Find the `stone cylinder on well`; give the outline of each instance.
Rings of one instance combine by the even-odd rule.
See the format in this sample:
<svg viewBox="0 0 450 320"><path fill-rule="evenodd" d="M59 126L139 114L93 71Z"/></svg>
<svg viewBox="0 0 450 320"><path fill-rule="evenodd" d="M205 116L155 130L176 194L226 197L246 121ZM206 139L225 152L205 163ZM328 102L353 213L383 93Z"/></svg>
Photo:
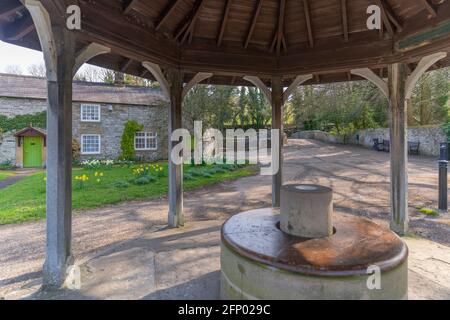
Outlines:
<svg viewBox="0 0 450 320"><path fill-rule="evenodd" d="M333 235L333 225L332 221L333 205L333 194L332 189L323 186L311 185L290 184L282 186L281 195L281 205L280 209L281 213L280 226L281 230L291 235L306 238L319 238L328 237Z"/></svg>

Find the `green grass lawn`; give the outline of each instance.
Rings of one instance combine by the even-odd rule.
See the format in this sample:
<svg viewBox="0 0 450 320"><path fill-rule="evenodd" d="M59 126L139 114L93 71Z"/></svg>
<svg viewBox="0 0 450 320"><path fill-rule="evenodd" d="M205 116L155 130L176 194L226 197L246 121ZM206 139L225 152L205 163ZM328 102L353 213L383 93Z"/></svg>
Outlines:
<svg viewBox="0 0 450 320"><path fill-rule="evenodd" d="M99 207L110 204L139 199L148 199L167 194L168 188L168 170L166 162L157 165L162 171L152 168L152 164L127 167L116 167L101 169L73 169L73 209L85 209ZM0 225L18 223L45 218L45 173L37 173L27 177L15 184L4 189L0 190ZM185 174L184 189L188 190L207 185L251 175L256 174L256 166L239 167L235 166L199 166L195 167L185 166ZM151 179L138 179L136 170L147 170L147 167L150 172ZM82 183L75 178L84 175L90 179ZM141 183L149 183L139 186L137 180Z"/></svg>
<svg viewBox="0 0 450 320"><path fill-rule="evenodd" d="M10 172L4 171L0 171L0 181L5 180L5 179L14 175L15 174Z"/></svg>

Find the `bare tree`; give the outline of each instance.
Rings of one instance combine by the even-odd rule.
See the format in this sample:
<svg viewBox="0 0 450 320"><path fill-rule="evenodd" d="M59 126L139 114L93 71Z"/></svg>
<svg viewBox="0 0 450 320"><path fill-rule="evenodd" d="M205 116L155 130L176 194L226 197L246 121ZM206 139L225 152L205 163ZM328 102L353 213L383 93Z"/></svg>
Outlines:
<svg viewBox="0 0 450 320"><path fill-rule="evenodd" d="M10 74L18 75L22 75L23 73L23 72L22 68L18 65L9 65L5 67L5 73Z"/></svg>
<svg viewBox="0 0 450 320"><path fill-rule="evenodd" d="M42 63L40 64L34 64L28 67L28 73L33 76L40 77L46 77L46 69L44 64Z"/></svg>

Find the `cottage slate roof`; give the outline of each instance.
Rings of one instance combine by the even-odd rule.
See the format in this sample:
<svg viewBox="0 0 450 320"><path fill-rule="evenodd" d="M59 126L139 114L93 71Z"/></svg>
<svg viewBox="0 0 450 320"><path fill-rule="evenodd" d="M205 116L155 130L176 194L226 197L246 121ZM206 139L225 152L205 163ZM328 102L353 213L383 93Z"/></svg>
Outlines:
<svg viewBox="0 0 450 320"><path fill-rule="evenodd" d="M73 102L80 102L110 104L138 105L147 106L167 102L167 99L162 94L161 90L147 87L129 86L120 86L108 84L74 81L73 86ZM47 96L47 83L45 79L37 77L5 74L0 74L0 97L22 98L46 100Z"/></svg>

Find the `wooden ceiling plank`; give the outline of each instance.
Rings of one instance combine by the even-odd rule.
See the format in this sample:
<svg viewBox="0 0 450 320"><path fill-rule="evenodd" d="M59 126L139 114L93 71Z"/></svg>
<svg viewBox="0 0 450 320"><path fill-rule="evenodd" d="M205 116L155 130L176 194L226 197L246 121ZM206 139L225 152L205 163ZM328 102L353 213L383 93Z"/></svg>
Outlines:
<svg viewBox="0 0 450 320"><path fill-rule="evenodd" d="M221 46L225 32L228 20L229 14L231 8L232 0L227 0L226 3L223 15L222 20L220 31L217 40L217 45L218 47Z"/></svg>
<svg viewBox="0 0 450 320"><path fill-rule="evenodd" d="M309 44L311 48L314 47L314 36L312 23L309 6L309 0L303 0L304 10L305 18L307 27Z"/></svg>
<svg viewBox="0 0 450 320"><path fill-rule="evenodd" d="M182 0L173 0L169 2L169 3L163 10L160 14L157 20L156 19L155 28L157 30L159 30L163 24L164 24L174 11L177 6L180 2Z"/></svg>
<svg viewBox="0 0 450 320"><path fill-rule="evenodd" d="M205 2L204 0L196 0L193 7L191 11L184 19L182 23L178 26L177 31L174 38L177 39L184 33L184 35L181 42L184 42L187 37L190 33L194 31L194 26L202 7Z"/></svg>
<svg viewBox="0 0 450 320"><path fill-rule="evenodd" d="M251 24L247 35L244 45L245 50L248 46L250 42L256 25L259 15L260 14L263 2L263 0L258 0Z"/></svg>
<svg viewBox="0 0 450 320"><path fill-rule="evenodd" d="M342 19L343 33L345 42L348 42L349 40L348 18L347 7L347 0L341 0L341 9Z"/></svg>

